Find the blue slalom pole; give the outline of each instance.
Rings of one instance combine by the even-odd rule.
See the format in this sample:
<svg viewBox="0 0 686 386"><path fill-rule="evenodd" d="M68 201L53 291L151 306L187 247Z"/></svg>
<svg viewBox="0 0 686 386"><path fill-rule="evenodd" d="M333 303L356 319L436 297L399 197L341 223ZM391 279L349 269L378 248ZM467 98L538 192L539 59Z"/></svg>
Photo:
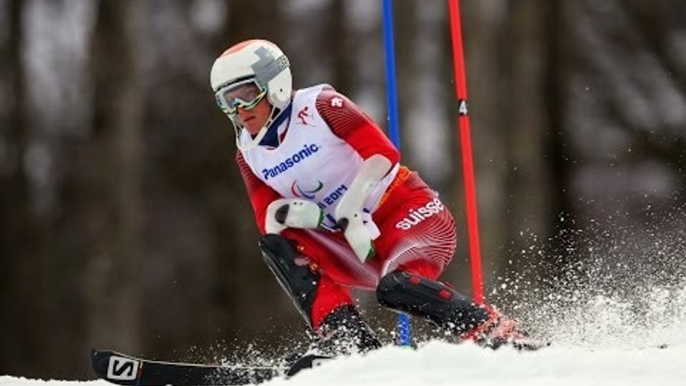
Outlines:
<svg viewBox="0 0 686 386"><path fill-rule="evenodd" d="M394 40L393 5L391 0L383 0L383 28L385 55L388 115L389 123L389 132L391 140L396 147L400 150L400 144L397 91Z"/></svg>
<svg viewBox="0 0 686 386"><path fill-rule="evenodd" d="M400 143L396 75L395 53L394 46L393 9L392 0L383 0L383 28L386 70L387 100L390 138L394 145L400 150ZM411 327L410 320L408 314L400 313L398 316L398 341L395 343L400 346L412 346Z"/></svg>

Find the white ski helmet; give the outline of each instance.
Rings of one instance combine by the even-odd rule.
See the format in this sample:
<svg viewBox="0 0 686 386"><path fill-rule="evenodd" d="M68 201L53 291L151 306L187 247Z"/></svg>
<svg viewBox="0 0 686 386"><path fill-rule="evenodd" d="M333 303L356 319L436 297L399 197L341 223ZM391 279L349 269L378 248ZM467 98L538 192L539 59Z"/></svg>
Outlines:
<svg viewBox="0 0 686 386"><path fill-rule="evenodd" d="M265 40L255 39L239 43L226 50L213 64L210 75L211 85L220 106L233 122L236 133L236 142L239 149L248 150L258 144L266 133L268 128L290 103L292 94L292 77L288 59L280 49L275 44ZM231 114L221 102L221 92L238 82L242 83L253 80L260 89L266 92L266 97L272 108L269 119L265 125L251 141L242 147L240 138L243 127L235 118L235 114Z"/></svg>

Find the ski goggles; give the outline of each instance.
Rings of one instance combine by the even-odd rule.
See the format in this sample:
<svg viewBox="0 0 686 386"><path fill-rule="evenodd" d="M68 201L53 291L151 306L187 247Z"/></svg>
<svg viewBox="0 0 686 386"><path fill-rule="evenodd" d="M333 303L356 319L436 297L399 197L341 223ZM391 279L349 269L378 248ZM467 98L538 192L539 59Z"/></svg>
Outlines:
<svg viewBox="0 0 686 386"><path fill-rule="evenodd" d="M230 115L236 115L239 107L245 110L250 110L259 104L266 95L266 89L264 89L253 79L247 80L231 84L218 90L215 94L217 103L221 109Z"/></svg>

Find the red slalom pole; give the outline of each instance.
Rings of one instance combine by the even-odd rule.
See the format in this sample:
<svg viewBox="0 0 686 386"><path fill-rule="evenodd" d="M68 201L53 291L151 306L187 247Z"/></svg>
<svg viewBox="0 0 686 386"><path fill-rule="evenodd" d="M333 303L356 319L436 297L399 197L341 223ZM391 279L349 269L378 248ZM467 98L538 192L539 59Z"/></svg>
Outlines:
<svg viewBox="0 0 686 386"><path fill-rule="evenodd" d="M448 0L449 5L455 81L459 115L458 120L462 152L463 173L466 203L470 260L472 279L472 289L474 300L479 303L484 303L479 230L478 223L476 188L474 173L470 120L468 113L466 73L463 41L461 29L461 21L459 0Z"/></svg>

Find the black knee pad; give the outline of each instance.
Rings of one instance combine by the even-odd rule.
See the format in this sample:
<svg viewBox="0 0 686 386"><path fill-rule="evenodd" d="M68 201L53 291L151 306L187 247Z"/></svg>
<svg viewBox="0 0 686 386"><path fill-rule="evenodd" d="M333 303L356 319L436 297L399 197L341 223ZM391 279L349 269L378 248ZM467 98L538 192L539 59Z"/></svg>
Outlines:
<svg viewBox="0 0 686 386"><path fill-rule="evenodd" d="M311 270L308 265L301 266L296 264L295 260L299 255L296 250L294 244L289 240L276 234L268 234L261 237L259 244L265 261L276 277L279 283L289 296L298 310L305 319L307 324L312 327L311 317L312 307L315 298L320 277L319 273Z"/></svg>
<svg viewBox="0 0 686 386"><path fill-rule="evenodd" d="M443 328L447 328L456 333L460 334L472 330L486 321L489 317L488 310L476 304L450 287L440 282L412 274L400 271L394 271L384 276L380 281L377 287L376 293L379 303L388 308L426 319Z"/></svg>

